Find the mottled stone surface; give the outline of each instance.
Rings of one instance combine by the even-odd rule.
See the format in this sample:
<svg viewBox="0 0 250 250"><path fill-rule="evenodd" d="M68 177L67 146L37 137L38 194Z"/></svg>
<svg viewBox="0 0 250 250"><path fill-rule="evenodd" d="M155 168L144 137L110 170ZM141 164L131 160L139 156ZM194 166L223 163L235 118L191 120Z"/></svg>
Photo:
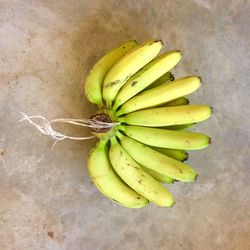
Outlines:
<svg viewBox="0 0 250 250"><path fill-rule="evenodd" d="M38 0L0 0L0 7L0 208L0 250L49 249L53 250L66 249L78 250L157 249L198 249L232 249L243 250L250 249L250 169L250 140L249 136L250 118L250 79L249 68L250 46L250 1L232 0L228 1L196 0L190 1L140 0L136 1L98 0L89 1L83 0ZM165 50L178 48L182 50L184 58L174 71L177 77L199 73L203 78L203 86L189 98L196 103L206 103L216 108L213 117L208 121L197 126L195 130L204 132L212 136L213 142L210 148L199 152L192 152L188 162L197 169L200 175L195 184L177 183L169 187L178 202L172 209L165 209L152 205L140 210L126 209L112 203L98 192L89 179L86 168L86 157L94 141L83 142L67 141L59 143L51 150L52 141L24 122L19 124L19 110L33 115L41 114L51 119L58 117L88 117L95 112L95 108L86 101L83 92L83 84L87 73L93 63L108 50L127 39L135 39L142 41L151 38L162 38L165 43ZM83 135L88 133L77 128L69 128L68 132L77 135Z"/></svg>

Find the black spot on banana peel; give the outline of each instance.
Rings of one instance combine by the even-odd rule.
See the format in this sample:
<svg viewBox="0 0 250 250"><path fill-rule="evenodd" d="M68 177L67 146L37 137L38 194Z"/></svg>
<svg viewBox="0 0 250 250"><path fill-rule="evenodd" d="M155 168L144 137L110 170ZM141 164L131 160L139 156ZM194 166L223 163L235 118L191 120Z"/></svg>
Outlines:
<svg viewBox="0 0 250 250"><path fill-rule="evenodd" d="M182 169L178 168L178 171L182 174L183 173Z"/></svg>
<svg viewBox="0 0 250 250"><path fill-rule="evenodd" d="M133 87L137 84L137 81L133 81L131 84L132 88Z"/></svg>
<svg viewBox="0 0 250 250"><path fill-rule="evenodd" d="M120 81L118 80L116 81L110 82L104 86L106 87L104 88L108 88L113 86L114 85L119 84Z"/></svg>

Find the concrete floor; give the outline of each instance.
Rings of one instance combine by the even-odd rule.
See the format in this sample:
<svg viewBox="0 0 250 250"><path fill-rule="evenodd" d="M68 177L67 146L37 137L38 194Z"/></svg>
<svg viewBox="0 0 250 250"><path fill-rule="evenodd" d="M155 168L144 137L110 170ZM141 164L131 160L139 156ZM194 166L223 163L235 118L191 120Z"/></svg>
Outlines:
<svg viewBox="0 0 250 250"><path fill-rule="evenodd" d="M250 118L250 76L249 72L250 46L250 1L232 0L228 1L196 0L191 1L139 0L135 1L99 0L66 0L60 1L36 0L0 0L0 119L0 250L49 249L53 250L70 249L103 250L132 249L153 250L202 249L243 250L250 249L250 169L250 140L249 136ZM152 205L140 210L126 209L114 204L100 194L92 184L87 174L86 165L87 155L95 140L84 142L67 141L58 143L54 149L50 150L52 141L24 122L19 122L19 110L32 115L40 114L49 118L68 117L80 118L92 115L96 110L85 98L83 92L84 79L92 64L108 50L125 40L132 39L143 41L150 38L161 38L165 43L164 50L179 49L183 52L184 57L174 72L177 77L195 74L203 76L203 86L189 98L192 102L209 104L215 108L214 116L208 121L197 126L195 130L209 134L213 140L211 147L203 151L191 153L189 163L196 168L200 175L196 183L190 184L177 183L169 187L176 199L176 205L171 209L165 209ZM74 128L68 128L71 134L87 134L87 132Z"/></svg>

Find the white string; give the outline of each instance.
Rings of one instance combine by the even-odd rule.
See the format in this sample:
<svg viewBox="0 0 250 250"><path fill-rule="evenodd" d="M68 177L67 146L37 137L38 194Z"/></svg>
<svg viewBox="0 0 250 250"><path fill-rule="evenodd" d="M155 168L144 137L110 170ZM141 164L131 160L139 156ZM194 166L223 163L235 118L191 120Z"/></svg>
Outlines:
<svg viewBox="0 0 250 250"><path fill-rule="evenodd" d="M80 137L68 136L61 133L53 129L51 125L53 123L67 123L75 125L93 128L111 128L116 125L121 124L119 123L108 123L95 120L87 119L65 119L63 118L50 120L50 121L45 118L45 117L37 115L35 116L29 116L26 114L22 112L19 113L23 116L22 117L19 121L23 121L26 120L32 125L38 129L42 134L46 135L55 140L56 140L52 147L53 148L58 141L61 141L65 139L78 140L84 140L91 139L95 137L94 135L84 137ZM37 123L32 120L35 119L40 119L40 124Z"/></svg>
<svg viewBox="0 0 250 250"><path fill-rule="evenodd" d="M64 123L68 123L76 125L84 126L94 128L111 128L116 125L121 124L116 122L114 123L109 123L96 120L86 119L67 119L63 118L61 119L54 119L49 122L51 123L60 122Z"/></svg>

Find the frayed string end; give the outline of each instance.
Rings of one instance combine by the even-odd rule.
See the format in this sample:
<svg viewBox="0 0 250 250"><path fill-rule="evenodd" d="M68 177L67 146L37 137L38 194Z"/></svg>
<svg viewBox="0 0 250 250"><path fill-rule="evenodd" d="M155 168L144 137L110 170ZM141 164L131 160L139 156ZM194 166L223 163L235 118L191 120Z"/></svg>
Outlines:
<svg viewBox="0 0 250 250"><path fill-rule="evenodd" d="M26 114L22 112L20 112L20 113L22 117L19 121L27 121L36 128L43 134L48 136L53 139L56 140L52 148L53 148L58 141L61 141L65 139L78 140L86 140L91 139L95 137L94 135L83 137L76 137L65 135L53 129L52 125L50 124L55 123L67 123L75 125L87 127L92 128L111 128L116 125L121 124L119 123L109 123L98 121L94 121L90 119L61 119L47 120L45 117L37 115L35 116L29 116ZM34 122L34 118L35 119L41 120L40 121L39 123Z"/></svg>

